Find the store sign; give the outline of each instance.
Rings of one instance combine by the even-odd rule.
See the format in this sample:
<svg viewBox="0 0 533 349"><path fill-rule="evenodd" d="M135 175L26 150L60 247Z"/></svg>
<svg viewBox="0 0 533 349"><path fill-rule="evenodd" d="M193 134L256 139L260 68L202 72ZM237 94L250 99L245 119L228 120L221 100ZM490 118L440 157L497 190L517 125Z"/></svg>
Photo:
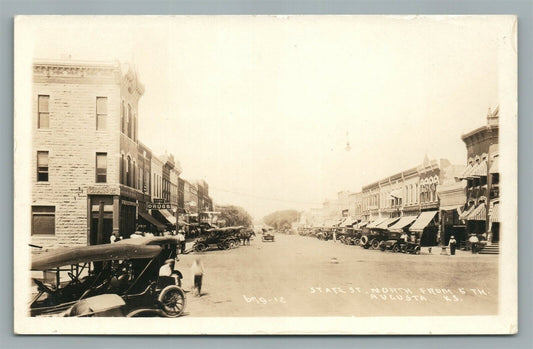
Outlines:
<svg viewBox="0 0 533 349"><path fill-rule="evenodd" d="M159 203L156 202L152 203L147 203L147 209L153 209L157 210L164 209L171 209L171 204L169 203Z"/></svg>

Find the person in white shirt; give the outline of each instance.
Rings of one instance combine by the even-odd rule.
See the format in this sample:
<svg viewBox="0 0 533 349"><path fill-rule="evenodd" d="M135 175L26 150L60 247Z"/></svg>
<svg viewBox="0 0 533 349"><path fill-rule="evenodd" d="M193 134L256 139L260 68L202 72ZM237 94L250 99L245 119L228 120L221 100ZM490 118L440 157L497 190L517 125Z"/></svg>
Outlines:
<svg viewBox="0 0 533 349"><path fill-rule="evenodd" d="M474 254L478 252L477 251L479 240L476 234L472 234L469 239L469 241L471 244L472 253Z"/></svg>
<svg viewBox="0 0 533 349"><path fill-rule="evenodd" d="M201 291L203 279L204 271L203 265L199 257L196 257L191 267L191 275L193 276L194 292L195 296L200 297L201 295Z"/></svg>
<svg viewBox="0 0 533 349"><path fill-rule="evenodd" d="M185 252L185 235L183 234L183 230L180 230L177 235L177 239L179 242L179 253L184 254Z"/></svg>

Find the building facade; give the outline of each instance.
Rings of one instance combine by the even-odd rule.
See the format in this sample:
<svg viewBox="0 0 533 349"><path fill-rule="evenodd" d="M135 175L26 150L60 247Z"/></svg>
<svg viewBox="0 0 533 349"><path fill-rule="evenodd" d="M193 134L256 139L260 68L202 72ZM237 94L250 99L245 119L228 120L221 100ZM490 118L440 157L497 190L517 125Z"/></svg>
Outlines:
<svg viewBox="0 0 533 349"><path fill-rule="evenodd" d="M31 219L32 225L32 243L46 247L83 245L107 242L112 234L127 234L134 230L138 201L145 199L137 183L138 170L138 103L145 90L132 67L116 63L63 60L65 61L35 61L33 65L32 128L33 166Z"/></svg>
<svg viewBox="0 0 533 349"><path fill-rule="evenodd" d="M466 134L461 137L466 146L467 152L467 161L466 168L461 177L466 182L466 202L460 219L465 221L467 233L477 235L489 245L500 240L499 199L499 170L498 166L499 150L499 107L493 111L489 110L487 114L487 124Z"/></svg>

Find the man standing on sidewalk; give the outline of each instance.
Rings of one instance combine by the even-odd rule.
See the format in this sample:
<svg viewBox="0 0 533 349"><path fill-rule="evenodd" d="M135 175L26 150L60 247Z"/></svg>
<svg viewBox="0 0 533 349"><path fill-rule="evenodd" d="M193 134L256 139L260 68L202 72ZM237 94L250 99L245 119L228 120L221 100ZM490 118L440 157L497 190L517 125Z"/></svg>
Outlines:
<svg viewBox="0 0 533 349"><path fill-rule="evenodd" d="M469 241L471 244L472 253L474 254L477 253L477 249L479 241L479 240L476 234L472 234L469 239Z"/></svg>
<svg viewBox="0 0 533 349"><path fill-rule="evenodd" d="M180 254L184 254L185 252L185 247L186 249L185 243L186 245L185 236L183 230L179 230L177 236L176 236L179 242Z"/></svg>

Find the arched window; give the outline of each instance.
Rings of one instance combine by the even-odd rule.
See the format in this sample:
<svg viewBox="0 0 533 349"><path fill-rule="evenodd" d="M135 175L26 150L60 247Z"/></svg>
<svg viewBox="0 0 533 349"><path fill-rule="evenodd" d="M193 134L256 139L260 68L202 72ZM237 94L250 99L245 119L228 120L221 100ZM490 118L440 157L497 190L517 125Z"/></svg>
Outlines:
<svg viewBox="0 0 533 349"><path fill-rule="evenodd" d="M125 105L123 100L121 103L121 132L124 133L125 131Z"/></svg>
<svg viewBox="0 0 533 349"><path fill-rule="evenodd" d="M134 188L136 188L136 184L137 170L137 165L135 161L133 161L133 165L132 180L132 185L130 185Z"/></svg>
<svg viewBox="0 0 533 349"><path fill-rule="evenodd" d="M132 112L131 105L128 104L127 121L126 125L127 131L127 136L131 138L131 128L132 120L131 122L132 116Z"/></svg>
<svg viewBox="0 0 533 349"><path fill-rule="evenodd" d="M126 180L127 178L126 184L127 186L131 186L132 172L132 163L131 158L128 154L127 159L127 169Z"/></svg>
<svg viewBox="0 0 533 349"><path fill-rule="evenodd" d="M120 179L119 177L120 184L124 184L124 154L121 154L120 165Z"/></svg>

